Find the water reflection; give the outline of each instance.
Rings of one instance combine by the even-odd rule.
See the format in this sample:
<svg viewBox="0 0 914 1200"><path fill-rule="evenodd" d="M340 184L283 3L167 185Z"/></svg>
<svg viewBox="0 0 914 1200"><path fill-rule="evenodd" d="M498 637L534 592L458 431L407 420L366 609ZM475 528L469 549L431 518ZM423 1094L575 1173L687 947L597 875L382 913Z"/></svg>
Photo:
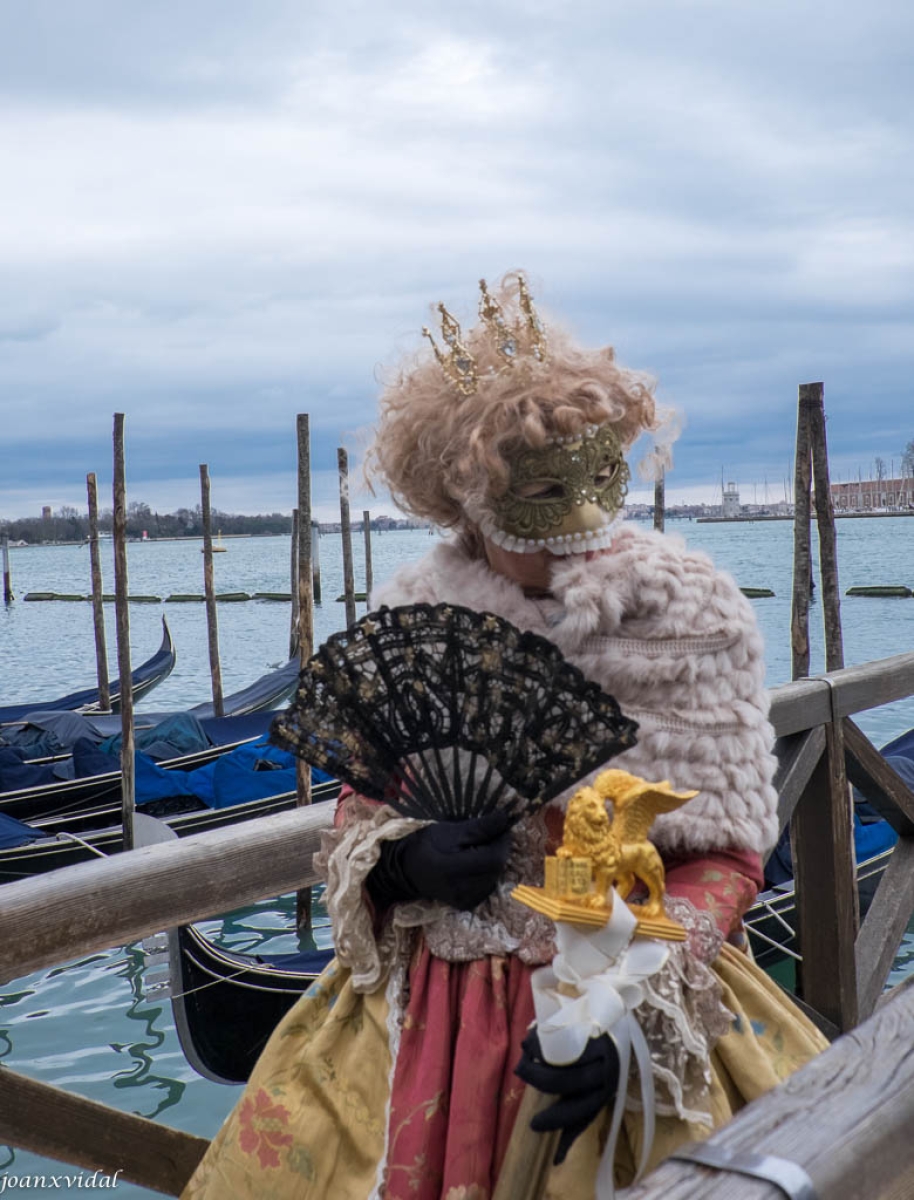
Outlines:
<svg viewBox="0 0 914 1200"><path fill-rule="evenodd" d="M140 945L131 945L125 948L126 958L116 973L128 981L132 998L124 1014L128 1020L139 1022L144 1026L145 1038L126 1043L110 1043L116 1053L127 1053L135 1060L133 1068L115 1072L111 1079L114 1088L148 1088L160 1094L152 1111L132 1110L152 1120L165 1110L178 1104L185 1091L185 1083L154 1072L153 1052L162 1047L166 1039L166 1031L171 1022L170 1010L165 1016L163 1008L148 1001L144 993L143 976L146 955ZM157 1020L162 1027L156 1028Z"/></svg>

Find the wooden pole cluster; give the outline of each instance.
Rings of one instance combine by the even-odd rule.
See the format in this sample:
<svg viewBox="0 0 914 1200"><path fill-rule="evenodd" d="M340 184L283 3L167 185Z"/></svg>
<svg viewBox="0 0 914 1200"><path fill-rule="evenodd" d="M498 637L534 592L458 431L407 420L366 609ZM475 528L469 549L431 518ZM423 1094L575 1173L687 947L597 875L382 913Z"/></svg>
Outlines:
<svg viewBox="0 0 914 1200"><path fill-rule="evenodd" d="M122 820L124 847L127 851L133 847L133 817L135 809L135 756L128 599L128 576L126 542L126 499L124 433L124 413L115 413L114 420L113 527L116 625L118 670L120 682L121 744L122 802Z"/></svg>
<svg viewBox="0 0 914 1200"><path fill-rule="evenodd" d="M312 518L310 464L310 423L308 414L298 414L296 423L298 468L298 499L295 555L297 574L293 589L297 599L297 640L301 666L303 669L313 653L314 645L312 571ZM301 758L296 758L297 805L301 807L310 805L312 800L311 775L310 765ZM296 895L296 923L300 932L308 933L312 926L312 890L308 887L299 890Z"/></svg>
<svg viewBox="0 0 914 1200"><path fill-rule="evenodd" d="M348 470L348 456L345 448L338 448L338 457L342 547L344 575L345 618L347 628L352 626L356 620L356 611L351 532L349 479Z"/></svg>
<svg viewBox="0 0 914 1200"><path fill-rule="evenodd" d="M791 823L791 844L797 893L798 935L803 961L798 967L798 990L804 999L840 1029L851 1028L858 1020L858 995L855 952L859 913L854 863L852 802L846 776L842 723L834 714L825 726L826 744ZM827 671L843 668L843 660L835 526L828 471L823 384L819 382L799 386L795 478L794 571L791 634L794 679L808 676L810 663L808 614L811 576L811 484L814 478L822 579Z"/></svg>
<svg viewBox="0 0 914 1200"><path fill-rule="evenodd" d="M7 605L12 602L14 598L11 581L11 572L9 552L9 539L8 534L4 533L0 538L0 546L2 550L3 588L4 601Z"/></svg>
<svg viewBox="0 0 914 1200"><path fill-rule="evenodd" d="M89 528L89 542L93 619L99 694L99 705L102 710L109 711L111 706L103 602L103 589L98 532L98 503L97 482L95 473L88 473L87 478Z"/></svg>
<svg viewBox="0 0 914 1200"><path fill-rule="evenodd" d="M661 471L659 478L655 482L654 501L653 529L664 532L665 514L665 472Z"/></svg>
<svg viewBox="0 0 914 1200"><path fill-rule="evenodd" d="M224 714L224 706L218 638L218 627L217 608L215 596L211 520L210 482L207 464L200 464L201 502L203 533L204 579L205 602L207 622L209 658L211 674L214 716L221 718Z"/></svg>
<svg viewBox="0 0 914 1200"><path fill-rule="evenodd" d="M366 608L370 607L370 600L373 587L373 573L371 551L371 539L370 516L369 510L363 510L363 517L364 554L365 562L365 588Z"/></svg>

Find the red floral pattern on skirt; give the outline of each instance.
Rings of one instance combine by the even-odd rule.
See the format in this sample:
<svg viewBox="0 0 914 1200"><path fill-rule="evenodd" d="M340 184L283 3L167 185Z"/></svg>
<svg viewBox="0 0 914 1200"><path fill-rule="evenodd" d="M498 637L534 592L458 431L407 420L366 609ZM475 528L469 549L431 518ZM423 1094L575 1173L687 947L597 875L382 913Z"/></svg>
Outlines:
<svg viewBox="0 0 914 1200"><path fill-rule="evenodd" d="M437 1200L447 1194L489 1196L506 1150L524 1087L513 1072L521 1053L521 1043L534 1016L530 980L531 970L514 957L492 957L460 965L433 958L423 943L417 950L410 970L410 990L392 1088L386 1200Z"/></svg>

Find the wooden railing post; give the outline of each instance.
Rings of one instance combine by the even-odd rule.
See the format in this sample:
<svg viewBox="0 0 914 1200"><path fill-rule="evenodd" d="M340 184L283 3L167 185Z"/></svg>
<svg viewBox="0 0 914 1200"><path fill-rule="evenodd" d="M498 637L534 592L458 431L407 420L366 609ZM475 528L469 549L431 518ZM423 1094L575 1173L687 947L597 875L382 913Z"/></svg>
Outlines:
<svg viewBox="0 0 914 1200"><path fill-rule="evenodd" d="M797 901L797 934L803 961L798 966L798 992L806 1002L844 1032L858 1022L858 999L855 950L858 916L851 805L844 760L843 733L840 721L834 720L825 726L826 746L796 809L790 830Z"/></svg>

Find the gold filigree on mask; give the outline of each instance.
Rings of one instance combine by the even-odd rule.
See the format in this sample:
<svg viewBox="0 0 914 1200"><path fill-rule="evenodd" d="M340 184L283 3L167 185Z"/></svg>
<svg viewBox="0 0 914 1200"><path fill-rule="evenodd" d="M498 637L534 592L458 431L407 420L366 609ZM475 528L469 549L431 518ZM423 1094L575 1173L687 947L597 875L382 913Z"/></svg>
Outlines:
<svg viewBox="0 0 914 1200"><path fill-rule="evenodd" d="M603 525L622 508L630 477L619 440L611 426L604 425L578 436L560 439L541 448L524 450L513 462L508 490L490 504L496 528L513 538L543 540L556 534L566 539L578 535L583 538Z"/></svg>

